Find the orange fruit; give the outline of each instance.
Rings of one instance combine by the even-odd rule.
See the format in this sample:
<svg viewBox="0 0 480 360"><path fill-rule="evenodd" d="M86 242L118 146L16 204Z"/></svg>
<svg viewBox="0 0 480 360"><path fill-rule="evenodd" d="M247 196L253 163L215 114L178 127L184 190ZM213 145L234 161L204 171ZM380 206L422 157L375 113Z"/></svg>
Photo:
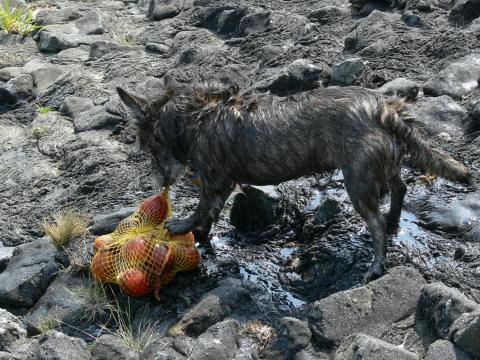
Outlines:
<svg viewBox="0 0 480 360"><path fill-rule="evenodd" d="M113 256L111 252L98 252L94 257L92 261L91 270L94 279L100 282L104 283L110 281L114 275L115 269L115 265L113 261Z"/></svg>
<svg viewBox="0 0 480 360"><path fill-rule="evenodd" d="M151 262L151 271L156 275L160 275L163 271L167 263L172 252L172 247L165 244L157 244L153 249L152 253Z"/></svg>
<svg viewBox="0 0 480 360"><path fill-rule="evenodd" d="M144 237L140 236L136 236L126 242L123 248L123 255L126 259L134 261L138 263L144 262L148 256L148 245Z"/></svg>
<svg viewBox="0 0 480 360"><path fill-rule="evenodd" d="M194 234L191 232L189 232L185 234L169 234L171 242L172 241L184 242L186 243L193 244L194 242Z"/></svg>
<svg viewBox="0 0 480 360"><path fill-rule="evenodd" d="M139 215L146 220L149 224L159 224L165 220L168 214L168 199L166 193L162 193L160 194L154 195L146 199L140 204L139 209Z"/></svg>
<svg viewBox="0 0 480 360"><path fill-rule="evenodd" d="M93 245L93 250L94 254L95 254L102 249L112 240L112 236L109 234L105 235L103 235L96 238Z"/></svg>
<svg viewBox="0 0 480 360"><path fill-rule="evenodd" d="M184 244L180 244L175 247L175 251L176 257L175 262L174 269L178 271L192 270L198 267L200 260L200 255L198 251L194 246L189 246Z"/></svg>
<svg viewBox="0 0 480 360"><path fill-rule="evenodd" d="M120 235L125 234L131 230L131 229L140 227L141 223L141 221L135 217L134 216L130 216L121 221L117 227L115 231L115 233L120 234Z"/></svg>
<svg viewBox="0 0 480 360"><path fill-rule="evenodd" d="M142 296L148 294L151 290L150 281L147 275L142 271L138 269L131 268L124 271L120 276L119 280L121 289L128 295L137 297Z"/></svg>

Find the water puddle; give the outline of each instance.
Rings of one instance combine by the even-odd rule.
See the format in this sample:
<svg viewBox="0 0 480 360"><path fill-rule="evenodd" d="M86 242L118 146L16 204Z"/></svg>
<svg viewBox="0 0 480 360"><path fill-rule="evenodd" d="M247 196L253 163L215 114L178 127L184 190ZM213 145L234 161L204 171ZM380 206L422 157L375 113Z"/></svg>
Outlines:
<svg viewBox="0 0 480 360"><path fill-rule="evenodd" d="M281 279L287 261L292 258L298 247L289 244L281 248L272 246L267 242L260 244L246 244L241 241L237 241L224 233L213 237L211 242L215 249L217 257L221 257L233 259L238 263L240 277L255 284L258 288L256 302L261 307L265 314L272 314L274 313L282 315L290 314L298 307L306 303L305 301L287 289ZM300 275L290 273L289 277L301 281Z"/></svg>
<svg viewBox="0 0 480 360"><path fill-rule="evenodd" d="M397 245L401 245L411 250L418 250L422 252L428 251L427 240L429 234L417 225L418 219L414 213L405 210L402 210L400 224L398 232L392 237L393 243Z"/></svg>

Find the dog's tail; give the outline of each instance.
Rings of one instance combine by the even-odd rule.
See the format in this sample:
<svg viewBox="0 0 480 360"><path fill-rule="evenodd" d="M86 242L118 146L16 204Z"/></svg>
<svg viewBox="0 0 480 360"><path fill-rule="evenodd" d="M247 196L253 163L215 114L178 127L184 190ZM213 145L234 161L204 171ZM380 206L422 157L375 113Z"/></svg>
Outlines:
<svg viewBox="0 0 480 360"><path fill-rule="evenodd" d="M383 123L386 129L392 134L398 136L407 148L407 152L411 155L413 163L419 170L429 175L438 175L447 179L467 183L471 183L471 174L468 168L448 155L444 152L432 146L422 135L419 130L414 127L412 123L415 119L407 110L406 103L396 100L386 102L386 116L383 117Z"/></svg>

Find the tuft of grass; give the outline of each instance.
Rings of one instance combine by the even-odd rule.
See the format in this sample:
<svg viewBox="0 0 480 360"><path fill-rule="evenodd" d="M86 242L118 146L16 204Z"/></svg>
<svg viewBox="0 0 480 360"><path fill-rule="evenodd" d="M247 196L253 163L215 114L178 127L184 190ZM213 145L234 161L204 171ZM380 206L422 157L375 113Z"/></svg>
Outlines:
<svg viewBox="0 0 480 360"><path fill-rule="evenodd" d="M41 114L46 114L52 111L53 111L53 107L49 106L42 106L37 104L37 111Z"/></svg>
<svg viewBox="0 0 480 360"><path fill-rule="evenodd" d="M113 35L114 40L118 43L122 45L129 46L133 46L137 45L136 39L135 36L129 33L119 34L114 32Z"/></svg>
<svg viewBox="0 0 480 360"><path fill-rule="evenodd" d="M38 326L38 329L42 334L50 330L53 330L58 328L60 324L60 323L58 320L51 316L50 315L47 319Z"/></svg>
<svg viewBox="0 0 480 360"><path fill-rule="evenodd" d="M164 337L165 329L160 329L158 320L154 321L148 318L146 313L144 312L138 320L134 323L132 318L130 302L129 301L126 309L122 310L117 302L115 309L112 313L114 319L117 326L115 334L117 336L129 347L133 350L139 353L143 352L152 344Z"/></svg>
<svg viewBox="0 0 480 360"><path fill-rule="evenodd" d="M49 235L57 249L60 249L67 245L71 239L83 235L87 230L89 222L89 218L80 214L75 209L69 209L61 212L52 221L44 220L43 227L44 232Z"/></svg>
<svg viewBox="0 0 480 360"><path fill-rule="evenodd" d="M99 319L111 318L111 314L116 310L115 307L110 300L104 285L88 277L87 281L82 282L81 286L70 288L66 287L73 295L84 300L85 305L83 309L83 315L82 319L88 323L92 322Z"/></svg>
<svg viewBox="0 0 480 360"><path fill-rule="evenodd" d="M26 36L35 30L39 29L41 27L34 24L32 12L30 8L21 6L11 6L9 0L3 0L3 3L0 3L0 27L10 33Z"/></svg>

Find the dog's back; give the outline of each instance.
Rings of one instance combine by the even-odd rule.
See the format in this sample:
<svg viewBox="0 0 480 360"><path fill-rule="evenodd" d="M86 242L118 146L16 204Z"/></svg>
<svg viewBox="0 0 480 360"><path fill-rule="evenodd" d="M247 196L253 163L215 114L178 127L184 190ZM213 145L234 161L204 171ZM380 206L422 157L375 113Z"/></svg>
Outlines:
<svg viewBox="0 0 480 360"><path fill-rule="evenodd" d="M216 104L216 109L199 120L196 129L197 146L208 146L208 151L198 148L194 153L198 155L194 167L207 162L222 169L223 174L238 183L265 184L277 183L304 175L323 172L331 169L369 165L376 175L384 179L390 169L394 142L381 123L382 116L385 112L385 103L382 96L372 91L360 88L328 88L300 94L286 99L280 99L272 96L261 99L255 111L251 111L245 108L235 111L228 105Z"/></svg>

